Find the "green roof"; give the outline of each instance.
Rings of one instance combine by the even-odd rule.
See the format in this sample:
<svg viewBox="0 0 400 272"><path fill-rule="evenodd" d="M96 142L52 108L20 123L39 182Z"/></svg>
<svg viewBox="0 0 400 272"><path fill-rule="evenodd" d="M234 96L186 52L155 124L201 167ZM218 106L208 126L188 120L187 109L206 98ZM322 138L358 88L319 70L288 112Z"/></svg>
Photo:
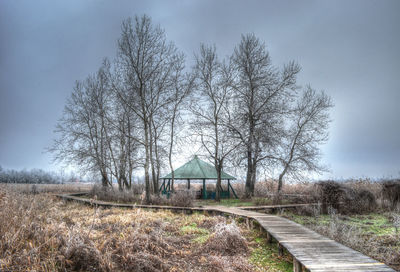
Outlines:
<svg viewBox="0 0 400 272"><path fill-rule="evenodd" d="M217 179L217 172L214 166L206 162L199 159L196 154L194 158L182 166L174 170L174 179ZM236 178L222 171L221 176L222 179L226 179L235 180ZM172 173L171 173L161 178L162 179L172 179Z"/></svg>

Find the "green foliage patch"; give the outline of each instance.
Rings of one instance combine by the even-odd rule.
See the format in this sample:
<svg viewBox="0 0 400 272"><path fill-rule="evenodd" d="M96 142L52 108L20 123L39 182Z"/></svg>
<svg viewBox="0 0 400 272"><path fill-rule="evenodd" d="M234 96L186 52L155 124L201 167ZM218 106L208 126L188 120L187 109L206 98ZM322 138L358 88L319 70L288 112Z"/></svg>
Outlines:
<svg viewBox="0 0 400 272"><path fill-rule="evenodd" d="M329 215L321 215L317 217L297 215L290 212L286 212L285 216L298 223L304 225L321 225L328 226L333 220L337 220L339 223L359 229L363 234L376 235L378 236L394 234L395 232L395 228L392 222L390 217L390 213L386 213L380 214L374 213L362 215L353 215L349 216L345 215L339 215L334 219Z"/></svg>
<svg viewBox="0 0 400 272"><path fill-rule="evenodd" d="M278 248L276 243L268 243L263 232L254 229L249 231L246 236L247 239L250 240L249 247L251 251L249 258L250 263L255 266L256 271L272 271L289 272L293 271L293 265L291 259L291 257L286 251L283 256L278 256Z"/></svg>
<svg viewBox="0 0 400 272"><path fill-rule="evenodd" d="M190 224L183 226L180 229L180 233L183 235L192 235L193 237L191 240L191 242L202 244L206 242L208 239L210 235L210 231L204 228L198 227L196 223L190 223Z"/></svg>

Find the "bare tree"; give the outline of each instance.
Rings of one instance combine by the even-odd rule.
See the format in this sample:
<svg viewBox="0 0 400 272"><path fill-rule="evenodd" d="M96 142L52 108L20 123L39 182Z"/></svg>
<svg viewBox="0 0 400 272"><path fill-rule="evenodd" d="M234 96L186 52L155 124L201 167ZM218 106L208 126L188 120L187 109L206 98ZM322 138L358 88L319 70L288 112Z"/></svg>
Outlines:
<svg viewBox="0 0 400 272"><path fill-rule="evenodd" d="M108 142L110 157L113 167L112 166L112 172L118 183L120 191L126 188L131 188L133 177L133 170L138 167L137 159L139 145L136 139L137 135L136 126L137 118L127 106L118 99L118 95L114 92L112 103L112 109L113 111L111 117L107 120L110 133L110 141Z"/></svg>
<svg viewBox="0 0 400 272"><path fill-rule="evenodd" d="M194 74L187 73L186 75L184 72L185 67L184 63L185 59L183 54L176 55L175 64L173 68L172 79L173 87L171 91L170 101L171 101L167 111L167 115L169 120L169 140L168 157L169 165L171 173L171 181L172 191L174 191L174 170L172 162L172 157L174 150L175 141L176 133L176 128L181 120L181 115L182 107L184 103L190 94L195 85L195 79Z"/></svg>
<svg viewBox="0 0 400 272"><path fill-rule="evenodd" d="M102 66L95 75L88 77L84 82L77 81L73 92L64 109L63 116L57 124L55 132L59 134L59 138L55 139L53 146L49 148L49 151L54 152L56 160L61 161L71 162L86 170L98 171L102 178L102 182L103 186L111 185L109 173L110 168L108 142L109 142L107 122L107 115L110 113L109 108L109 98L110 94L109 87L109 83L105 71L109 68L109 63L105 60Z"/></svg>
<svg viewBox="0 0 400 272"><path fill-rule="evenodd" d="M124 90L119 92L121 98L139 118L142 123L142 132L143 136L140 142L143 146L145 151L144 171L145 175L146 200L150 202L150 176L149 172L152 161L152 146L153 142L152 120L162 107L169 103L167 97L171 82L170 77L176 52L175 46L171 43L167 43L164 31L158 26L153 25L150 18L145 15L141 17L135 17L134 22L130 19L125 20L122 25L122 35L118 42L118 66L123 77L124 85ZM158 189L158 185L153 173L153 186L154 190Z"/></svg>
<svg viewBox="0 0 400 272"><path fill-rule="evenodd" d="M159 109L158 114L153 116L152 120L151 132L153 145L152 143L152 153L154 157L152 159L152 176L154 188L154 193L156 194L160 193L158 192L159 185L158 183L161 169L164 165L163 160L167 158L167 148L168 150L167 138L169 121L168 116L168 109L167 107Z"/></svg>
<svg viewBox="0 0 400 272"><path fill-rule="evenodd" d="M294 175L298 175L304 171L311 172L313 171L320 172L326 169L319 163L321 155L319 146L327 141L328 137L328 126L330 121L329 116L329 110L333 105L329 96L322 92L319 93L308 86L299 99L289 116L289 123L288 128L281 144L280 157L277 158L281 164L282 170L279 176L278 185L278 194L281 190L283 185L283 180L284 176L289 174Z"/></svg>
<svg viewBox="0 0 400 272"><path fill-rule="evenodd" d="M247 168L246 181L246 196L249 197L254 194L254 187L256 179L257 168L262 161L269 158L271 149L278 142L281 135L283 119L282 115L287 111L287 107L296 87L296 76L300 69L296 63L292 62L287 65L280 71L272 65L269 55L265 48L265 45L253 34L249 34L242 37L240 44L236 47L232 58L236 71L236 81L234 85L236 104L231 120L230 129L242 143L243 152L246 156L240 157L240 161L244 163Z"/></svg>
<svg viewBox="0 0 400 272"><path fill-rule="evenodd" d="M221 176L224 164L224 161L237 146L226 125L226 117L228 116L229 104L232 97L232 92L230 86L232 73L229 66L219 62L217 56L215 47L200 46L200 55L196 57L196 64L195 68L198 79L198 94L194 99L198 102L192 106L192 112L194 113L195 119L192 126L195 132L200 138L201 144L207 155L213 162L217 172L216 200L220 202L221 184Z"/></svg>
<svg viewBox="0 0 400 272"><path fill-rule="evenodd" d="M146 201L149 202L151 193L158 193L159 174L163 166L162 162L167 156L172 174L172 188L174 189L174 172L172 158L177 137L177 126L181 125L185 102L195 88L191 108L195 120L192 125L205 154L213 162L218 174L217 185L217 200L220 200L221 174L227 157L235 157L241 165L246 165L246 193L248 197L253 195L257 172L261 168L280 167L282 171L279 177L279 192L285 175L295 175L304 171L320 171L324 168L318 163L320 156L319 145L327 140L328 110L332 105L328 96L308 88L297 101L296 77L301 68L292 61L280 70L273 66L264 44L252 34L243 36L228 63L218 60L215 47L201 46L193 73L185 73L185 58L172 43L167 42L164 30L154 25L147 15L123 21L121 36L119 40L116 62L111 65L106 59L96 74L89 76L86 80L77 82L56 129L59 136L49 150L54 152L56 160L74 163L83 169L99 173L104 186L112 185L112 180L116 179L120 190L131 187L134 169L139 166L144 168L145 178Z"/></svg>

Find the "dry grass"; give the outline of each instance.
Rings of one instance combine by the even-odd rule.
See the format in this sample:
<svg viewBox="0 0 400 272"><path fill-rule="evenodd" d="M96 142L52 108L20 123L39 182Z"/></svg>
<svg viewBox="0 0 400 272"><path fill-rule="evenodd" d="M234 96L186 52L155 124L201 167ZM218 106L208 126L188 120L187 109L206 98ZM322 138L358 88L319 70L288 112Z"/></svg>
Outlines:
<svg viewBox="0 0 400 272"><path fill-rule="evenodd" d="M89 192L88 197L93 198L104 201L120 203L147 204L158 205L162 205L184 207L189 207L193 206L194 197L190 190L178 190L170 194L169 199L164 195L150 195L150 203L145 203L145 193L140 190L137 190L137 186L133 187L132 189L128 189L121 191L117 189L108 187L104 188L104 187L98 185L94 185Z"/></svg>
<svg viewBox="0 0 400 272"><path fill-rule="evenodd" d="M233 256L244 253L245 254L249 252L248 246L246 240L242 235L240 230L234 222L230 224L220 223L214 227L214 232L203 246L204 250L205 251L210 253L219 254L223 253L223 255Z"/></svg>
<svg viewBox="0 0 400 272"><path fill-rule="evenodd" d="M23 194L2 188L0 190L0 234L2 238L0 242L0 271L169 271L255 271L254 267L250 262L251 249L248 248L241 229L228 219L219 216L213 217L197 214L183 216L169 212L154 212L141 210L111 209L93 208L76 203L62 202L50 194Z"/></svg>
<svg viewBox="0 0 400 272"><path fill-rule="evenodd" d="M164 205L168 206L185 207L192 207L195 199L191 191L187 190L181 190L177 191L174 191L176 192L170 194L169 198L168 198L164 195L152 195L151 197L150 204L155 205Z"/></svg>
<svg viewBox="0 0 400 272"><path fill-rule="evenodd" d="M282 194L296 195L306 195L310 194L311 190L311 183L305 182L301 182L297 183L292 183L284 184L283 188L282 189ZM277 193L278 183L276 180L266 180L264 181L260 181L256 183L255 188L255 196L258 197L262 197Z"/></svg>
<svg viewBox="0 0 400 272"><path fill-rule="evenodd" d="M76 193L87 192L91 190L93 184L79 183L55 184L20 184L4 183L0 185L0 190L5 190L18 192L23 193Z"/></svg>
<svg viewBox="0 0 400 272"><path fill-rule="evenodd" d="M133 190L128 189L121 191L116 188L104 187L103 186L94 184L88 193L88 197L97 199L98 200L111 202L122 203L141 203L141 196Z"/></svg>

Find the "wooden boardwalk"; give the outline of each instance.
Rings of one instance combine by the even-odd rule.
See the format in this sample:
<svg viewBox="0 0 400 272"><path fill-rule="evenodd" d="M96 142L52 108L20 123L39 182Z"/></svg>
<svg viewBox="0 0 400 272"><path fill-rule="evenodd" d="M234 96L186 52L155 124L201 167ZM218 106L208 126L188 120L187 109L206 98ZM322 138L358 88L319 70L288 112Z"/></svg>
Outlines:
<svg viewBox="0 0 400 272"><path fill-rule="evenodd" d="M266 233L267 238L269 242L276 241L278 245L278 252L282 255L284 248L293 256L294 272L303 271L323 272L330 271L359 271L395 271L386 265L366 256L363 254L334 241L290 220L277 216L246 210L242 208L236 208L220 206L195 207L191 208L185 207L158 206L148 205L121 204L99 201L81 198L75 195L57 195L63 199L79 201L89 204L107 207L144 208L154 209L158 210L161 209L186 212L191 212L195 211L213 213L224 214L237 217L242 217L247 219L249 224L256 222ZM267 206L270 208L274 206Z"/></svg>
<svg viewBox="0 0 400 272"><path fill-rule="evenodd" d="M291 204L271 205L265 205L253 206L249 206L237 207L243 210L258 211L275 211L285 209L293 209L301 207L318 206L318 203L310 203L306 204Z"/></svg>
<svg viewBox="0 0 400 272"><path fill-rule="evenodd" d="M286 249L293 257L294 271L314 271L318 272L329 271L395 271L384 264L366 256L361 253L334 241L290 220L277 216L248 211L236 208L214 207L218 211L252 219L256 221L267 233L267 237L269 241L274 240L278 243L278 247Z"/></svg>

